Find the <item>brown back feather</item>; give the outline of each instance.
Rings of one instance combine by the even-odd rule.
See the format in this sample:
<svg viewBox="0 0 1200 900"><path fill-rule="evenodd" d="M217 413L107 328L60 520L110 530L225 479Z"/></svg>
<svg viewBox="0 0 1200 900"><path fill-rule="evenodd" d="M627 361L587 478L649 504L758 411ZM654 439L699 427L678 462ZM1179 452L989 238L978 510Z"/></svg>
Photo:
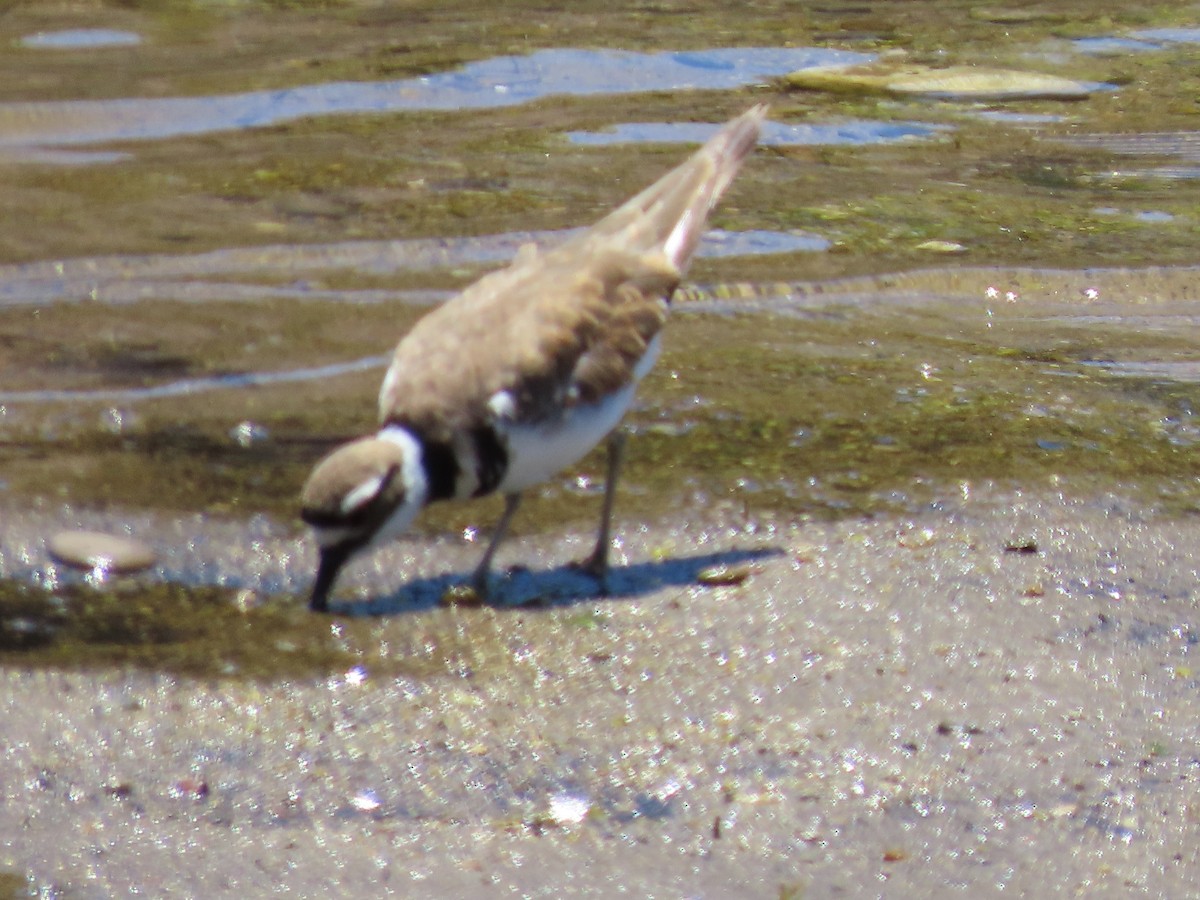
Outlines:
<svg viewBox="0 0 1200 900"><path fill-rule="evenodd" d="M758 106L724 128L687 161L583 233L546 253L524 247L510 267L490 274L420 320L398 346L380 398L380 420L404 424L435 440L449 440L453 432L483 424L492 417L488 402L498 391L512 392L518 421L537 421L575 403L592 403L625 384L665 320L668 302L704 230L707 214L733 177L757 137L764 110ZM664 254L664 245L680 227L673 261Z"/></svg>

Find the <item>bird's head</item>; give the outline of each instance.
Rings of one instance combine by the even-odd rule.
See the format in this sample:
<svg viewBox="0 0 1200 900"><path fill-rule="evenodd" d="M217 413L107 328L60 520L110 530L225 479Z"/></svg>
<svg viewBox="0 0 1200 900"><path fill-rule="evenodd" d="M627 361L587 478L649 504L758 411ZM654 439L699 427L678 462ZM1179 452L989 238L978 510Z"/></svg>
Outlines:
<svg viewBox="0 0 1200 900"><path fill-rule="evenodd" d="M393 433L386 430L378 435L359 439L335 449L317 464L304 486L301 496L301 519L312 527L319 548L320 560L310 602L312 611L326 612L329 595L337 575L346 562L357 553L403 532L411 523L425 503L427 490L417 442L407 432Z"/></svg>

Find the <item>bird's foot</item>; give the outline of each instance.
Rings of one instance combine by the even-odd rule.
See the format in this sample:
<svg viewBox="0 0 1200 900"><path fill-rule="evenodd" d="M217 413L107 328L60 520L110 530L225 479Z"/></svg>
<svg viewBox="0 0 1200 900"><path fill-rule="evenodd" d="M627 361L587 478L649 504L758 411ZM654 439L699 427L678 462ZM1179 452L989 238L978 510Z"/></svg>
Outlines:
<svg viewBox="0 0 1200 900"><path fill-rule="evenodd" d="M439 599L439 603L444 606L456 606L467 607L480 606L486 603L488 598L485 579L481 587L474 579L469 582L453 584L446 588Z"/></svg>
<svg viewBox="0 0 1200 900"><path fill-rule="evenodd" d="M608 582L609 567L606 553L595 551L588 557L582 560L571 563L569 567L591 577L596 581L601 595L606 597L609 593Z"/></svg>

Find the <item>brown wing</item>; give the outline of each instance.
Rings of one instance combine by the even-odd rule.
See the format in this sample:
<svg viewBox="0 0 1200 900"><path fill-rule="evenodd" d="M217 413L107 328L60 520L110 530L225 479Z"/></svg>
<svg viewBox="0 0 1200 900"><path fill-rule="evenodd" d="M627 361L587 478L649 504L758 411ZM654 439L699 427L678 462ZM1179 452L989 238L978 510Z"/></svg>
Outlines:
<svg viewBox="0 0 1200 900"><path fill-rule="evenodd" d="M500 391L510 392L517 421L538 421L576 403L591 403L624 384L665 321L668 300L680 277L660 256L633 256L601 244L588 247L583 257L565 247L543 255L527 247L510 268L489 275L420 321L398 346L380 396L381 420L403 422L431 438L448 440L454 431L482 424L494 415L487 402Z"/></svg>
<svg viewBox="0 0 1200 900"><path fill-rule="evenodd" d="M690 158L590 228L547 254L525 247L509 268L487 276L421 320L398 346L380 394L380 419L405 423L431 438L448 440L454 432L484 423L495 414L487 405L498 392L509 391L517 420L535 421L579 402L592 402L625 384L665 320L667 304L703 233L709 211L724 192L757 139L766 108L758 106L727 124Z"/></svg>

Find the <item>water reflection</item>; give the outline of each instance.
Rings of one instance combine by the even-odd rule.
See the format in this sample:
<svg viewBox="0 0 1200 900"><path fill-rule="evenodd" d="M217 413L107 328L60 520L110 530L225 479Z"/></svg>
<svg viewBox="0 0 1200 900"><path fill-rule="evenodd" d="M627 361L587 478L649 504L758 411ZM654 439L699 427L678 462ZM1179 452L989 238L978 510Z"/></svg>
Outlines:
<svg viewBox="0 0 1200 900"><path fill-rule="evenodd" d="M389 355L377 355L342 363L290 370L241 373L203 378L185 379L142 388L120 388L85 390L40 390L0 392L0 403L12 405L30 403L81 402L134 402L184 396L219 390L254 388L286 383L318 380L382 368L389 359Z"/></svg>
<svg viewBox="0 0 1200 900"><path fill-rule="evenodd" d="M1191 360L1175 361L1153 360L1149 361L1137 360L1126 360L1120 361L1103 360L1099 361L1088 361L1083 364L1113 375L1131 378L1147 379L1162 383L1176 383L1195 384L1200 383L1200 362Z"/></svg>

